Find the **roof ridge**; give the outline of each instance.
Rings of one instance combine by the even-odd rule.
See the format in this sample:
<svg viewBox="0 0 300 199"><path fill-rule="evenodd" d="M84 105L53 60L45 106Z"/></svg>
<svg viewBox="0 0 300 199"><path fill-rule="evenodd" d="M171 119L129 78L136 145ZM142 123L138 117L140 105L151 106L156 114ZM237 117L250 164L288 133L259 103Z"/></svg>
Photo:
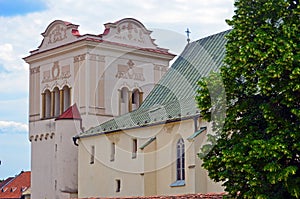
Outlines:
<svg viewBox="0 0 300 199"><path fill-rule="evenodd" d="M217 35L220 35L229 33L232 29L227 29L229 30L220 31L222 32L215 33L211 35L209 35L194 41L189 44L200 41L201 40L207 39L208 38L213 37Z"/></svg>

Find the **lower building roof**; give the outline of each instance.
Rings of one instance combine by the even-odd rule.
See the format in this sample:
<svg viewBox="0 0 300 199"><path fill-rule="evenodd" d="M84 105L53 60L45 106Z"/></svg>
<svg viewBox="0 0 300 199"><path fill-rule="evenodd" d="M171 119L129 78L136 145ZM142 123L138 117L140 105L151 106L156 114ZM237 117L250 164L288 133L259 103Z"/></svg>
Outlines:
<svg viewBox="0 0 300 199"><path fill-rule="evenodd" d="M31 180L31 172L29 171L25 171L27 172L22 172L18 175L10 180L4 185L1 187L0 194L0 199L20 199L22 195L22 193L26 191L31 185L30 178Z"/></svg>

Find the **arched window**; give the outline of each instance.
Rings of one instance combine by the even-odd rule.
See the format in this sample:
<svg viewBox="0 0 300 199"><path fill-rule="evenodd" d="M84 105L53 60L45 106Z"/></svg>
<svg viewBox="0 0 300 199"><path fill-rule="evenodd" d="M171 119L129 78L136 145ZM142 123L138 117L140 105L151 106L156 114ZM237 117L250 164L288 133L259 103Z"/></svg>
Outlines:
<svg viewBox="0 0 300 199"><path fill-rule="evenodd" d="M56 86L53 91L54 93L54 116L59 116L60 114L60 92L58 88Z"/></svg>
<svg viewBox="0 0 300 199"><path fill-rule="evenodd" d="M70 88L68 86L64 86L63 89L63 111L64 111L68 108L69 108L71 103Z"/></svg>
<svg viewBox="0 0 300 199"><path fill-rule="evenodd" d="M140 104L140 93L138 89L135 89L132 93L131 99L132 101L132 110L134 110L138 108Z"/></svg>
<svg viewBox="0 0 300 199"><path fill-rule="evenodd" d="M44 99L43 105L44 103L43 108L44 113L43 117L47 118L51 117L51 92L48 90L47 89L44 93L44 97L43 101Z"/></svg>
<svg viewBox="0 0 300 199"><path fill-rule="evenodd" d="M120 114L123 114L128 112L129 110L128 94L129 92L128 88L124 87L120 90Z"/></svg>
<svg viewBox="0 0 300 199"><path fill-rule="evenodd" d="M182 138L178 140L176 147L177 151L176 168L176 181L185 180L185 152L184 141Z"/></svg>

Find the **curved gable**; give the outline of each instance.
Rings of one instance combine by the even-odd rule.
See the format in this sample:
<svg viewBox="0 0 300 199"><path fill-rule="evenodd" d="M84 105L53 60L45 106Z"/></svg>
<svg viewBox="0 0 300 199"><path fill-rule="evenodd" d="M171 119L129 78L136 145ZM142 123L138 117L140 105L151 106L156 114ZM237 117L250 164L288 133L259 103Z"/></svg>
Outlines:
<svg viewBox="0 0 300 199"><path fill-rule="evenodd" d="M41 44L38 48L39 52L41 50L45 50L56 47L60 46L67 43L72 42L77 39L78 36L80 35L78 29L78 25L73 24L69 22L67 22L60 20L55 20L47 27L45 31L42 35L44 38Z"/></svg>
<svg viewBox="0 0 300 199"><path fill-rule="evenodd" d="M143 24L137 20L132 18L125 18L121 20L114 23L108 23L104 24L105 28L105 30L103 34L102 33L103 40L124 44L132 46L135 46L143 48L150 48L157 49L157 45L154 43L154 39L152 39L150 35L152 31L147 30Z"/></svg>

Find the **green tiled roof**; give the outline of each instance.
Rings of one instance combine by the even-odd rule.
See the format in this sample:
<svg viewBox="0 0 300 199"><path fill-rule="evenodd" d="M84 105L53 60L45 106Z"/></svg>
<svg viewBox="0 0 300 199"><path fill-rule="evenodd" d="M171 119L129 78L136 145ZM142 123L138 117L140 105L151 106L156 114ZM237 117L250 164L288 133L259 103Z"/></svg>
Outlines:
<svg viewBox="0 0 300 199"><path fill-rule="evenodd" d="M208 128L204 127L201 127L200 129L195 132L190 136L186 139L190 141L191 141L195 138L200 134L206 130Z"/></svg>
<svg viewBox="0 0 300 199"><path fill-rule="evenodd" d="M229 33L230 30L228 30L193 42L187 45L182 53L172 65L171 67L146 98L140 107L140 108L134 111L117 117L89 130L79 135L79 137L89 136L97 134L107 133L126 129L157 124L173 120L178 120L197 115L199 115L199 111L196 107L195 98L197 87L197 82L201 77L206 76L212 71L216 71L221 67L223 59L225 55L225 46L226 42L225 35Z"/></svg>
<svg viewBox="0 0 300 199"><path fill-rule="evenodd" d="M150 144L155 140L156 140L156 137L153 137L151 138L145 143L141 146L139 148L142 150L147 146Z"/></svg>

